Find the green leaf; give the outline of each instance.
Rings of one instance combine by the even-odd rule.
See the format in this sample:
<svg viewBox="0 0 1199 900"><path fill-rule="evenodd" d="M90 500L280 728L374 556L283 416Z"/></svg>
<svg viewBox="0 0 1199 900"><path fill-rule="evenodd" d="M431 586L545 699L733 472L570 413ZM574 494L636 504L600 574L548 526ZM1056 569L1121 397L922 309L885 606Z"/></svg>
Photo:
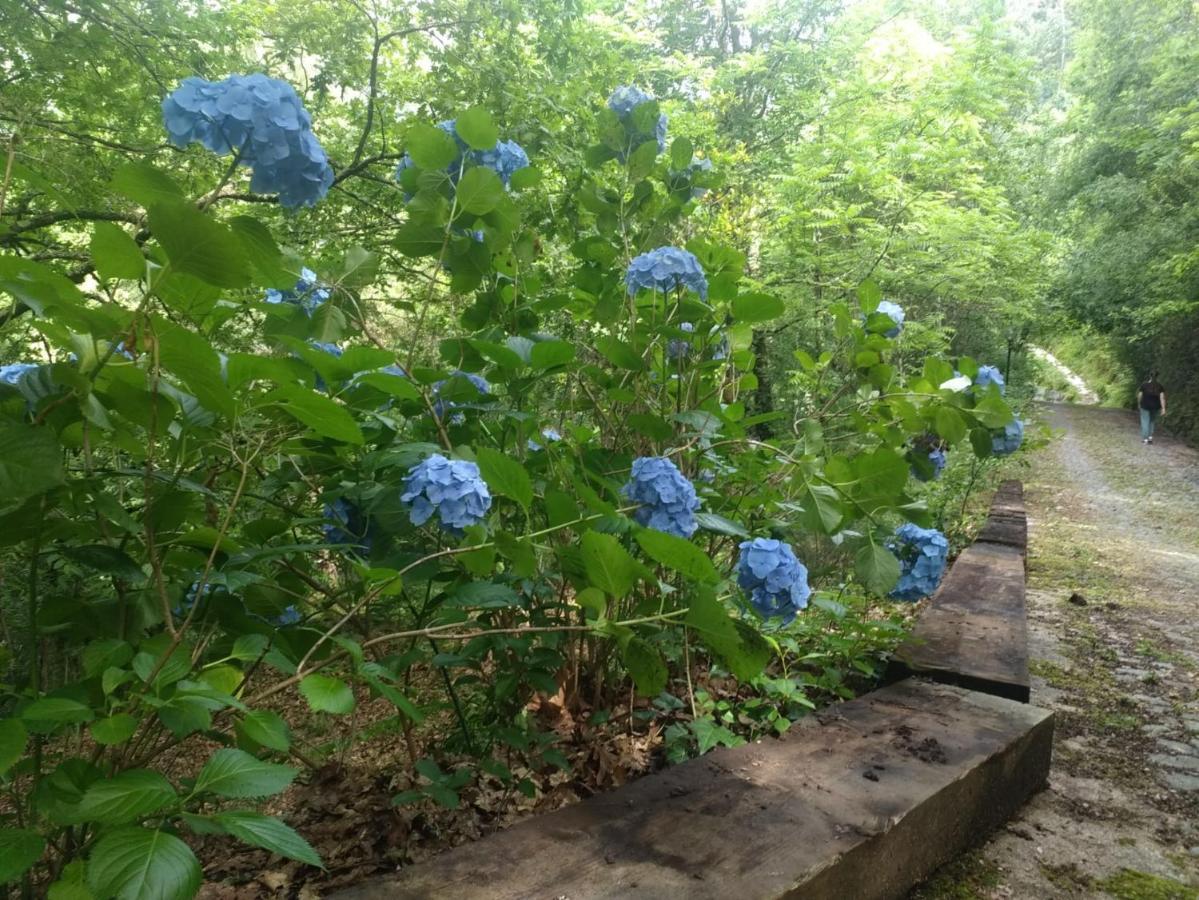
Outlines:
<svg viewBox="0 0 1199 900"><path fill-rule="evenodd" d="M45 840L38 834L30 830L11 828L0 828L0 884L7 884L16 880L31 868L40 858L45 848Z"/></svg>
<svg viewBox="0 0 1199 900"><path fill-rule="evenodd" d="M533 489L531 481L523 466L514 459L497 450L484 447L477 451L477 460L482 476L492 491L516 500L527 511L533 501Z"/></svg>
<svg viewBox="0 0 1199 900"><path fill-rule="evenodd" d="M102 279L139 279L146 273L146 261L138 245L123 228L111 222L95 222L89 249L97 270Z"/></svg>
<svg viewBox="0 0 1199 900"><path fill-rule="evenodd" d="M602 336L595 339L595 349L614 365L620 368L635 371L640 371L645 367L640 354L629 344L613 336Z"/></svg>
<svg viewBox="0 0 1199 900"><path fill-rule="evenodd" d="M499 139L498 129L493 122L490 113L482 107L475 106L459 114L455 120L455 130L460 138L468 144L473 150L489 150L494 148Z"/></svg>
<svg viewBox="0 0 1199 900"><path fill-rule="evenodd" d="M278 405L290 415L322 436L349 444L362 444L364 440L361 430L348 411L336 402L312 390L296 385L283 385L268 394L265 399Z"/></svg>
<svg viewBox="0 0 1199 900"><path fill-rule="evenodd" d="M240 241L247 258L256 274L255 283L264 288L292 289L298 280L296 272L291 271L270 230L258 219L248 216L237 216L229 221L229 226Z"/></svg>
<svg viewBox="0 0 1199 900"><path fill-rule="evenodd" d="M169 702L158 710L158 717L162 723L175 737L180 739L196 732L208 730L212 725L212 717L208 702L204 699L177 694Z"/></svg>
<svg viewBox="0 0 1199 900"><path fill-rule="evenodd" d="M420 168L434 170L447 168L459 155L458 147L453 138L444 131L434 126L422 123L409 128L406 137L406 149L413 162Z"/></svg>
<svg viewBox="0 0 1199 900"><path fill-rule="evenodd" d="M150 230L165 251L174 270L188 274L216 287L234 288L247 286L250 282L249 263L238 239L229 228L206 215L185 201L172 202L160 201L150 206L149 217Z"/></svg>
<svg viewBox="0 0 1199 900"><path fill-rule="evenodd" d="M750 538L749 532L740 524L719 515L711 513L696 512L696 520L700 528L717 533L737 537Z"/></svg>
<svg viewBox="0 0 1199 900"><path fill-rule="evenodd" d="M674 139L670 149L672 167L678 171L682 171L688 168L692 161L694 154L694 148L691 142L688 138L681 136Z"/></svg>
<svg viewBox="0 0 1199 900"><path fill-rule="evenodd" d="M420 393L411 381L401 376L385 373L371 373L359 377L357 382L373 387L399 399L406 400L416 400L420 398Z"/></svg>
<svg viewBox="0 0 1199 900"><path fill-rule="evenodd" d="M0 719L0 775L6 773L24 754L28 739L28 732L21 720L14 718Z"/></svg>
<svg viewBox="0 0 1199 900"><path fill-rule="evenodd" d="M718 582L721 577L707 554L688 540L653 529L639 529L635 534L635 539L649 557L660 564L698 582L712 584Z"/></svg>
<svg viewBox="0 0 1199 900"><path fill-rule="evenodd" d="M261 760L239 749L225 748L215 752L202 769L196 781L194 789L195 793L206 792L229 798L254 798L270 796L281 792L292 782L298 773L294 768Z"/></svg>
<svg viewBox="0 0 1199 900"><path fill-rule="evenodd" d="M685 623L695 630L703 643L719 656L731 673L740 680L747 681L762 673L771 659L772 651L769 643L754 629L745 623L733 620L723 605L710 590L699 590L691 599Z"/></svg>
<svg viewBox="0 0 1199 900"><path fill-rule="evenodd" d="M668 677L667 667L659 651L642 638L633 637L625 645L623 652L624 663L634 681L637 692L643 696L655 696L665 689Z"/></svg>
<svg viewBox="0 0 1199 900"><path fill-rule="evenodd" d="M804 509L804 521L812 530L827 534L835 534L843 517L839 493L828 485L806 482L800 499Z"/></svg>
<svg viewBox="0 0 1199 900"><path fill-rule="evenodd" d="M637 563L617 539L610 535L588 530L581 539L581 553L587 578L592 585L604 591L615 599L624 598L632 588L637 578Z"/></svg>
<svg viewBox="0 0 1199 900"><path fill-rule="evenodd" d="M870 543L860 548L855 557L855 572L859 580L871 591L880 595L885 595L896 585L901 573L900 563L896 556L885 547Z"/></svg>
<svg viewBox="0 0 1199 900"><path fill-rule="evenodd" d="M83 650L81 660L85 676L92 677L101 674L110 667L120 667L125 665L133 658L133 649L127 642L116 638L96 640L90 643Z"/></svg>
<svg viewBox="0 0 1199 900"><path fill-rule="evenodd" d="M132 558L117 548L101 544L86 544L72 547L63 547L60 552L66 557L80 564L125 580L138 582L143 580L145 576L141 568ZM109 665L120 665L124 663L109 663Z"/></svg>
<svg viewBox="0 0 1199 900"><path fill-rule="evenodd" d="M530 351L529 361L531 366L536 369L545 369L571 363L575 357L575 346L569 342L553 340L534 343Z"/></svg>
<svg viewBox="0 0 1199 900"><path fill-rule="evenodd" d="M324 868L320 857L307 841L281 820L252 811L232 811L215 814L212 818L226 833L252 846L263 848L273 853L317 867Z"/></svg>
<svg viewBox="0 0 1199 900"><path fill-rule="evenodd" d="M94 712L90 707L78 701L65 698L47 697L35 701L24 708L20 714L22 720L30 730L41 733L52 731L59 725L89 722L94 718Z"/></svg>
<svg viewBox="0 0 1199 900"><path fill-rule="evenodd" d="M878 284L871 280L866 280L859 284L857 290L857 294L860 306L863 312L868 315L876 310L882 298L882 293Z"/></svg>
<svg viewBox="0 0 1199 900"><path fill-rule="evenodd" d="M961 415L954 408L943 406L936 410L934 420L937 434L951 444L955 444L964 438L967 433L967 426Z"/></svg>
<svg viewBox="0 0 1199 900"><path fill-rule="evenodd" d="M129 827L107 833L96 843L89 857L87 869L87 884L98 897L122 900L190 900L198 890L202 879L201 867L189 847L180 839L163 831Z"/></svg>
<svg viewBox="0 0 1199 900"><path fill-rule="evenodd" d="M503 183L493 170L485 166L477 166L465 172L459 181L456 190L457 205L459 209L476 216L484 215L494 209L504 195Z"/></svg>
<svg viewBox="0 0 1199 900"><path fill-rule="evenodd" d="M300 684L300 690L314 711L336 714L347 714L352 711L355 705L355 699L352 690L344 681L319 674L312 674L305 677Z"/></svg>
<svg viewBox="0 0 1199 900"><path fill-rule="evenodd" d="M380 262L380 254L356 245L348 249L345 256L341 274L338 279L338 283L348 288L361 289L371 284L377 276Z"/></svg>
<svg viewBox="0 0 1199 900"><path fill-rule="evenodd" d="M754 292L739 295L732 301L732 316L741 323L755 323L769 321L782 316L786 310L785 305L781 299L767 294Z"/></svg>
<svg viewBox="0 0 1199 900"><path fill-rule="evenodd" d="M640 144L629 157L628 162L629 179L635 182L645 178L652 171L659 152L658 145L656 139L651 139Z"/></svg>
<svg viewBox="0 0 1199 900"><path fill-rule="evenodd" d="M513 190L518 192L526 190L539 184L541 180L541 175L540 170L532 166L526 166L513 173L510 179L510 185Z"/></svg>
<svg viewBox="0 0 1199 900"><path fill-rule="evenodd" d="M290 746L290 735L286 721L276 712L268 710L255 710L246 714L238 725L241 734L261 746L281 752L287 752Z"/></svg>
<svg viewBox="0 0 1199 900"><path fill-rule="evenodd" d="M92 784L85 793L79 805L78 814L81 820L110 825L126 824L151 814L175 802L178 796L170 783L159 773L142 769L131 769Z"/></svg>
<svg viewBox="0 0 1199 900"><path fill-rule="evenodd" d="M116 192L147 208L157 203L178 201L184 198L182 190L163 172L146 163L138 162L125 162L118 166L110 180L110 187Z"/></svg>
<svg viewBox="0 0 1199 900"><path fill-rule="evenodd" d="M409 220L397 229L394 245L403 255L411 257L439 256L447 245L447 234L443 228L433 226L417 221Z"/></svg>
<svg viewBox="0 0 1199 900"><path fill-rule="evenodd" d="M58 880L48 886L47 900L95 900L94 896L87 886L86 879L86 864L82 859L77 859L64 867Z"/></svg>
<svg viewBox="0 0 1199 900"><path fill-rule="evenodd" d="M15 507L29 498L63 484L65 478L62 463L62 450L51 428L12 424L0 424L0 508Z"/></svg>
<svg viewBox="0 0 1199 900"><path fill-rule="evenodd" d="M107 746L119 744L129 739L135 732L140 721L129 713L119 713L96 721L89 727L93 738L98 744Z"/></svg>

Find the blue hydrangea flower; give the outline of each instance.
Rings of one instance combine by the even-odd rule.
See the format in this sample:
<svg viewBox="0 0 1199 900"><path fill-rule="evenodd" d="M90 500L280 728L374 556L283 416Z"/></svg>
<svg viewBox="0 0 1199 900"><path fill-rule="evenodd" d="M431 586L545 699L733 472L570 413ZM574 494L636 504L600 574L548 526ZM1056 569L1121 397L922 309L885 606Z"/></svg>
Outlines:
<svg viewBox="0 0 1199 900"><path fill-rule="evenodd" d="M741 543L737 571L738 586L749 593L751 606L764 618L782 617L784 626L794 620L798 611L807 607L811 591L806 567L797 559L790 545L775 539L756 538Z"/></svg>
<svg viewBox="0 0 1199 900"><path fill-rule="evenodd" d="M1005 380L1002 374L998 368L993 366L986 365L979 368L973 383L981 388L985 388L988 384L995 384L998 388L1001 394L1005 393Z"/></svg>
<svg viewBox="0 0 1199 900"><path fill-rule="evenodd" d="M127 348L123 340L115 344L114 353L121 356L130 361L136 361L136 357L133 351Z"/></svg>
<svg viewBox="0 0 1199 900"><path fill-rule="evenodd" d="M549 443L559 442L562 438L557 429L547 426L541 430L541 436ZM533 452L538 452L544 449L541 444L530 438L527 441L527 448Z"/></svg>
<svg viewBox="0 0 1199 900"><path fill-rule="evenodd" d="M447 411L459 408L462 404L452 400L444 401L440 399L440 390L452 379L443 379L433 384L433 394L436 399L433 405L434 414L440 419L445 419ZM452 378L463 378L469 381L482 396L489 396L491 392L490 385L484 377L475 373L468 373L460 371L454 371ZM461 413L457 413L450 417L452 424L459 424L466 419Z"/></svg>
<svg viewBox="0 0 1199 900"><path fill-rule="evenodd" d="M911 523L905 523L896 530L894 539L887 546L900 559L901 577L889 595L898 600L916 601L935 592L946 570L949 548L948 539L938 530L921 528Z"/></svg>
<svg viewBox="0 0 1199 900"><path fill-rule="evenodd" d="M301 275L293 290L268 289L265 293L264 302L272 304L286 303L299 305L310 318L321 305L329 300L330 290L319 283L315 272L305 267L301 269Z"/></svg>
<svg viewBox="0 0 1199 900"><path fill-rule="evenodd" d="M708 468L704 468L699 471L696 478L701 482L707 484L713 484L716 479L716 473L714 469Z"/></svg>
<svg viewBox="0 0 1199 900"><path fill-rule="evenodd" d="M320 350L336 358L341 358L343 354L343 350L335 343L321 342L309 338L308 344L315 349ZM315 378L314 385L316 390L324 391L328 388L321 375L317 373Z"/></svg>
<svg viewBox="0 0 1199 900"><path fill-rule="evenodd" d="M686 171L687 176L693 180L697 174L703 174L710 173L713 169L713 165L710 159L704 158L693 158ZM696 186L691 189L691 195L694 200L703 197L708 191L707 187Z"/></svg>
<svg viewBox="0 0 1199 900"><path fill-rule="evenodd" d="M271 624L280 627L286 627L297 624L301 621L302 617L298 609L293 605L289 605L277 616L271 620Z"/></svg>
<svg viewBox="0 0 1199 900"><path fill-rule="evenodd" d="M667 345L667 354L668 358L675 360L684 358L690 354L691 345L689 340L681 339L671 339ZM693 323L687 322L682 322L679 327L682 332L693 333L694 329Z"/></svg>
<svg viewBox="0 0 1199 900"><path fill-rule="evenodd" d="M633 512L634 519L643 526L688 539L698 527L695 515L700 506L694 487L668 457L640 457L633 462L629 481L622 487L622 496L641 505Z"/></svg>
<svg viewBox="0 0 1199 900"><path fill-rule="evenodd" d="M680 287L694 291L703 299L707 299L708 285L704 272L697 258L689 252L681 248L666 246L642 254L633 259L626 272L627 292L634 295L638 290L651 290L665 293Z"/></svg>
<svg viewBox="0 0 1199 900"><path fill-rule="evenodd" d="M22 363L14 363L0 366L0 384L6 384L16 387L25 373L38 368L38 364Z"/></svg>
<svg viewBox="0 0 1199 900"><path fill-rule="evenodd" d="M515 172L528 166L530 162L528 155L520 145L513 141L498 141L493 148L481 151L473 150L456 132L456 120L452 119L437 123L437 127L452 136L460 152L445 170L455 185L465 169L475 164L492 169L500 178L506 188L510 187L511 177ZM394 177L398 183L401 179L404 171L416 165L406 152L398 162ZM405 193L405 199L409 201L413 195Z"/></svg>
<svg viewBox="0 0 1199 900"><path fill-rule="evenodd" d="M905 318L904 310L899 305L887 300L882 300L878 306L876 312L887 316L895 323L894 327L884 332L884 336L891 338L897 337L902 330Z"/></svg>
<svg viewBox="0 0 1199 900"><path fill-rule="evenodd" d="M653 99L650 95L633 86L622 86L617 88L609 98L607 105L623 122L627 122L633 111L640 105ZM664 113L660 113L653 136L656 140L660 151L665 150L668 119Z"/></svg>
<svg viewBox="0 0 1199 900"><path fill-rule="evenodd" d="M731 351L731 346L728 334L722 333L718 341L714 344L712 352L712 359L720 361L727 359Z"/></svg>
<svg viewBox="0 0 1199 900"><path fill-rule="evenodd" d="M938 480L947 464L947 454L945 450L940 448L932 450L928 454L928 458L933 467L933 471L932 480Z"/></svg>
<svg viewBox="0 0 1199 900"><path fill-rule="evenodd" d="M912 440L912 448L908 458L913 460L910 469L912 476L921 481L939 480L947 462L947 453L943 442L936 434L926 433ZM921 457L928 461L926 465L920 462Z"/></svg>
<svg viewBox="0 0 1199 900"><path fill-rule="evenodd" d="M325 523L323 527L324 538L327 543L348 545L352 549L364 555L369 554L373 543L373 525L357 506L344 498L337 498L331 503L324 506Z"/></svg>
<svg viewBox="0 0 1199 900"><path fill-rule="evenodd" d="M1024 422L1019 419L1015 419L1004 427L1003 431L994 433L992 443L992 454L997 455L1008 455L1019 449L1022 444L1025 428Z"/></svg>
<svg viewBox="0 0 1199 900"><path fill-rule="evenodd" d="M220 156L236 152L239 163L252 169L251 191L278 194L281 205L287 208L313 205L325 196L335 177L326 154L311 130L311 119L294 89L287 83L258 73L249 75L233 75L216 83L197 77L186 78L162 103L163 120L172 144L180 148L196 141Z"/></svg>
<svg viewBox="0 0 1199 900"><path fill-rule="evenodd" d="M478 466L473 462L462 460L451 460L439 454L434 454L411 469L404 480L405 490L401 497L403 503L410 505L410 521L420 527L436 514L443 529L454 533L483 520L491 506L492 500L488 486L481 476Z"/></svg>

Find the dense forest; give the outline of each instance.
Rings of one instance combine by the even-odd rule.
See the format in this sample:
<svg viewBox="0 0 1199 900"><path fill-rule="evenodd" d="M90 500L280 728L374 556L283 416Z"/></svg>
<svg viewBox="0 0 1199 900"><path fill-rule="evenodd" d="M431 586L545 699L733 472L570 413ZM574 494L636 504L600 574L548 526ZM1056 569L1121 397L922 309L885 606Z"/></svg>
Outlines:
<svg viewBox="0 0 1199 900"><path fill-rule="evenodd" d="M529 811L563 803L566 780L598 791L654 767L784 730L811 709L874 684L916 601L930 594L973 525L976 493L1043 439L1030 399L1052 379L1028 348L1047 347L1089 379L1107 403L1125 406L1150 368L1171 393L1169 426L1199 438L1194 172L1194 6L1184 0L662 0L211 2L17 0L0 6L0 630L3 645L1 882L55 897L191 897L206 877L239 878L232 840L291 859L288 879L333 884L411 860L414 844L463 840ZM344 838L381 816L376 796L410 836L347 852ZM371 797L332 830L310 798L317 789Z"/></svg>

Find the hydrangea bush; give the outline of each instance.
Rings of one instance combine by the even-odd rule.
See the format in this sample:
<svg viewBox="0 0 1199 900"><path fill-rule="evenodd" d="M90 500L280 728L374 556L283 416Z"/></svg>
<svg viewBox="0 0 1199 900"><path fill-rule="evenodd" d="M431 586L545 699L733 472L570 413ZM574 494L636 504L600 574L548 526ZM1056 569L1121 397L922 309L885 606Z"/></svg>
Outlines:
<svg viewBox="0 0 1199 900"><path fill-rule="evenodd" d="M568 179L541 147L510 142L484 108L461 109L451 122L395 122L403 147L374 157L339 146L334 158L385 194L393 228L369 248L351 244L316 205L333 183L333 171L296 91L271 77L234 75L218 83L190 77L162 103L169 141L207 148L169 157L170 170L133 160L104 201L144 227L97 222L96 270L117 302L98 304L60 271L28 257L6 256L0 290L35 299L25 352L0 367L0 544L34 614L15 641L0 740L13 791L4 829L10 873L61 893L85 883L94 896L190 897L202 874L188 843L195 834L240 839L315 867L321 860L303 838L256 807L299 773L284 696L326 717L348 716L364 696L392 705L408 758L419 757L425 714L436 711L437 742L469 756L509 790L537 790L522 774L554 765L554 739L528 711L534 696L557 696L575 712L628 703L630 684L641 697L680 696L702 667L720 666L751 692L785 684L794 698L809 689L784 664L805 656L805 618L837 615L837 596L902 597L934 588L946 561L919 478L935 476L946 459L1005 453L1022 428L997 390L967 390L983 371L971 359L900 356L896 317L870 281L828 313L829 345L815 357L798 348L786 398L765 409L760 348L794 313L747 274L745 250L705 237L691 215L720 182L683 134L667 146L665 115L645 92L622 87L580 132ZM262 201L219 195L232 163L204 164L212 153L252 169L251 191L270 194L323 235L314 246L280 250L300 233ZM200 768L183 781L163 761L179 746ZM811 627L823 635L849 625L832 617Z"/></svg>

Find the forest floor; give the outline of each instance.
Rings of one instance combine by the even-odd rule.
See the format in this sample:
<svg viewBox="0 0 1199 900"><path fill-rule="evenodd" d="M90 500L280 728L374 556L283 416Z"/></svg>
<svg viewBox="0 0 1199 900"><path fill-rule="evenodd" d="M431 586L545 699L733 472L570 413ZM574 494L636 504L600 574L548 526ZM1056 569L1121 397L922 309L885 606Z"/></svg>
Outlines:
<svg viewBox="0 0 1199 900"><path fill-rule="evenodd" d="M1164 434L1151 446L1142 445L1135 417L1130 411L1054 404L1041 406L1041 416L1058 434L1050 445L1034 454L1025 481L1030 524L1028 605L1033 679L1032 703L1057 711L1053 764L1048 787L982 847L947 867L912 895L913 899L1116 897L1120 900L1193 900L1199 897L1199 453Z"/></svg>

